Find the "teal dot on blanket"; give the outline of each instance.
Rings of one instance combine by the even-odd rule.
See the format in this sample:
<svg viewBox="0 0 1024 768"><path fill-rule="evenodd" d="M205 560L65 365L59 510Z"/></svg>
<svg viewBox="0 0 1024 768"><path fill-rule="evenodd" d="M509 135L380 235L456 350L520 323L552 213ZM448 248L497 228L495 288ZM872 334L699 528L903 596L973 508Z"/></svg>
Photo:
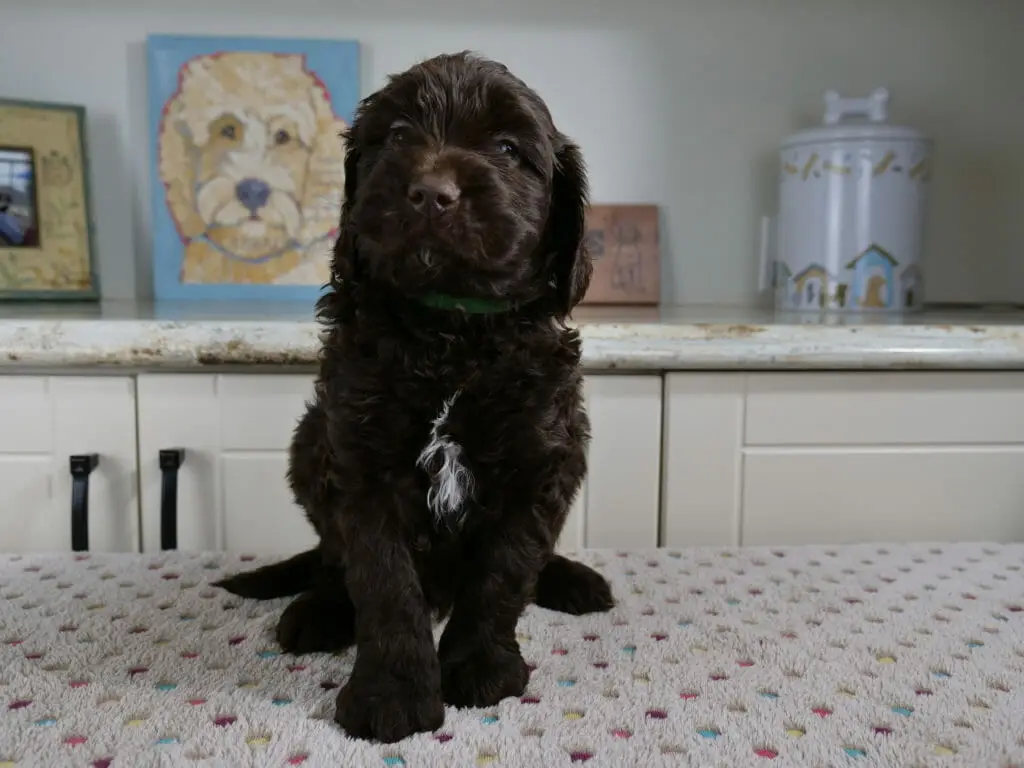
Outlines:
<svg viewBox="0 0 1024 768"><path fill-rule="evenodd" d="M762 698L773 699L773 700L778 698L778 694L774 692L770 691L760 691L759 694Z"/></svg>
<svg viewBox="0 0 1024 768"><path fill-rule="evenodd" d="M281 654L277 651L271 650L264 650L257 653L262 658L271 658L279 656Z"/></svg>
<svg viewBox="0 0 1024 768"><path fill-rule="evenodd" d="M722 734L716 729L712 728L701 728L703 729L698 729L697 733L704 738L709 739L715 739Z"/></svg>
<svg viewBox="0 0 1024 768"><path fill-rule="evenodd" d="M178 741L177 737L172 736L162 737L155 742L160 745L164 745L177 743Z"/></svg>
<svg viewBox="0 0 1024 768"><path fill-rule="evenodd" d="M481 722L484 724L493 724L499 721L499 717L495 713L490 715L486 715L481 718Z"/></svg>
<svg viewBox="0 0 1024 768"><path fill-rule="evenodd" d="M169 691L174 690L177 686L177 684L168 682L159 683L155 686L158 690L165 691Z"/></svg>
<svg viewBox="0 0 1024 768"><path fill-rule="evenodd" d="M57 720L54 718L43 718L35 721L35 725L40 726L52 726L56 724Z"/></svg>
<svg viewBox="0 0 1024 768"><path fill-rule="evenodd" d="M856 758L860 758L867 756L865 750L859 748L851 747L844 747L844 751L848 756Z"/></svg>
<svg viewBox="0 0 1024 768"><path fill-rule="evenodd" d="M909 717L913 712L914 709L900 706L895 706L891 708L891 711L902 716Z"/></svg>
<svg viewBox="0 0 1024 768"><path fill-rule="evenodd" d="M572 687L576 685L576 680L569 678L565 678L558 681L558 685L561 687Z"/></svg>
<svg viewBox="0 0 1024 768"><path fill-rule="evenodd" d="M275 706L284 706L289 704L293 701L291 699L282 697L277 697L272 700L272 704Z"/></svg>
<svg viewBox="0 0 1024 768"><path fill-rule="evenodd" d="M403 758L399 756L395 756L385 756L383 759L385 765L390 766L403 766L406 764Z"/></svg>
<svg viewBox="0 0 1024 768"><path fill-rule="evenodd" d="M627 645L622 648L623 652L629 655L634 655L636 650L636 646L632 645Z"/></svg>

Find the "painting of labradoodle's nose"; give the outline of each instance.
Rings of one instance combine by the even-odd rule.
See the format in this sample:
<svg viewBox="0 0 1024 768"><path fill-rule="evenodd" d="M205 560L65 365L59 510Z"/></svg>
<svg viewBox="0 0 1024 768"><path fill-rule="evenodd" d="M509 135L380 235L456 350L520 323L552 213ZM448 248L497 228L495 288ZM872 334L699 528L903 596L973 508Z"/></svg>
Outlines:
<svg viewBox="0 0 1024 768"><path fill-rule="evenodd" d="M423 174L420 179L409 185L408 198L413 207L419 212L429 216L443 215L454 209L460 197L460 190L453 173L449 172L431 172Z"/></svg>
<svg viewBox="0 0 1024 768"><path fill-rule="evenodd" d="M267 183L259 179L251 178L245 178L236 185L236 196L239 201L249 212L251 217L255 218L259 210L265 206L271 196L271 188Z"/></svg>

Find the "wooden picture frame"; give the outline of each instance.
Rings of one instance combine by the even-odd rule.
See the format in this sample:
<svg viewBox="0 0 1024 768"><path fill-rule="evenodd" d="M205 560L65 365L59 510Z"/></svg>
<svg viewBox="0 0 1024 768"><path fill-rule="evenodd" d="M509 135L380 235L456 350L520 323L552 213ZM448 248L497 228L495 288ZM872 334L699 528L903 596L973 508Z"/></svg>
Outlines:
<svg viewBox="0 0 1024 768"><path fill-rule="evenodd" d="M73 104L0 99L0 300L98 300L100 294L94 242L84 107Z"/></svg>
<svg viewBox="0 0 1024 768"><path fill-rule="evenodd" d="M593 204L588 208L586 226L586 243L594 262L594 270L590 285L581 305L627 305L640 306L659 305L660 299L659 208L655 205L643 204Z"/></svg>

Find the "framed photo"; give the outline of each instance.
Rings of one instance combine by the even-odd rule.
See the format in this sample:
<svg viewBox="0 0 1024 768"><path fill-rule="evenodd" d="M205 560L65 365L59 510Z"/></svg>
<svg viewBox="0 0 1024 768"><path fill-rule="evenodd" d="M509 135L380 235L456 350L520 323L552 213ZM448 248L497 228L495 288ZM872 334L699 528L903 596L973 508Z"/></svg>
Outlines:
<svg viewBox="0 0 1024 768"><path fill-rule="evenodd" d="M95 300L99 298L98 276L95 264L89 192L84 108L77 105L0 99L0 300Z"/></svg>
<svg viewBox="0 0 1024 768"><path fill-rule="evenodd" d="M344 142L341 133L351 121L359 99L359 45L356 41L161 35L147 39L151 157L154 291L156 299L316 300L328 279L330 252L336 236L344 184Z"/></svg>
<svg viewBox="0 0 1024 768"><path fill-rule="evenodd" d="M587 245L594 260L594 271L589 288L581 305L658 305L660 301L660 269L659 210L656 205L640 204L594 204L587 211L586 230Z"/></svg>

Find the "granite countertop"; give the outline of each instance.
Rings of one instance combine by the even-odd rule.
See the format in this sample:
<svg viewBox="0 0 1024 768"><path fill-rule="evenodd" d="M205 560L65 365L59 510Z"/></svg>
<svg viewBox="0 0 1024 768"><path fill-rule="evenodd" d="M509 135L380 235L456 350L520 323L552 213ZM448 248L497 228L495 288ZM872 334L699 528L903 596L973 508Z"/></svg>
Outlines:
<svg viewBox="0 0 1024 768"><path fill-rule="evenodd" d="M817 314L781 313L759 308L697 305L650 308L587 307L578 309L574 321L582 335L584 364L587 369L655 370L878 369L1024 369L1024 311L1018 309L928 310L898 317L878 315L822 316ZM94 305L0 303L0 367L8 370L94 366L145 369L187 369L246 366L315 366L320 330L308 305L186 302L162 303L104 302Z"/></svg>

